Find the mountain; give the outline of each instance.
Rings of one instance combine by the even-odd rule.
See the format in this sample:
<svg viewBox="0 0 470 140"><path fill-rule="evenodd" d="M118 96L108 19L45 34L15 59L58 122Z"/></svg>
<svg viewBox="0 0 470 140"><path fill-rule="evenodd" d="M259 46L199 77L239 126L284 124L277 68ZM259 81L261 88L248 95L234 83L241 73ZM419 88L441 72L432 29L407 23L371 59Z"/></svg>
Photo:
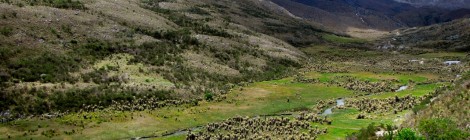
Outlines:
<svg viewBox="0 0 470 140"><path fill-rule="evenodd" d="M453 51L457 51L466 52L470 51L470 18L456 20L455 21L422 27L419 27L404 29L393 31L394 34L389 36L382 40L381 48L406 48L418 50L430 50Z"/></svg>
<svg viewBox="0 0 470 140"><path fill-rule="evenodd" d="M326 35L336 36L317 24L295 17L281 7L267 1L249 0L232 1L228 0L192 0L184 1L162 0L143 1L139 0L102 0L80 1L59 0L55 1L0 1L0 63L1 111L14 110L21 114L40 114L57 110L77 110L85 105L100 104L107 106L111 104L111 100L124 101L133 96L140 99L148 95L158 96L159 99L200 99L205 94L215 95L224 93L237 84L272 79L288 74L295 68L300 68L307 58L305 54L296 48L315 43L329 42L322 37ZM21 95L36 94L44 91L54 94L41 95L41 100L30 98L21 98ZM17 91L24 86L34 90ZM102 94L110 91L123 94ZM100 101L105 98L109 98L105 103ZM73 96L64 96L69 94L76 94Z"/></svg>
<svg viewBox="0 0 470 140"><path fill-rule="evenodd" d="M431 25L436 23L447 22L456 19L467 17L470 15L470 9L449 9L434 5L425 5L418 7L409 3L399 2L392 0L273 0L271 1L283 7L296 16L311 20L320 23L325 26L333 27L344 31L352 27L366 29L373 29L389 31L400 28Z"/></svg>
<svg viewBox="0 0 470 140"><path fill-rule="evenodd" d="M395 0L395 1L403 3L407 3L412 5L420 7L427 6L439 7L443 8L452 9L470 8L470 0Z"/></svg>

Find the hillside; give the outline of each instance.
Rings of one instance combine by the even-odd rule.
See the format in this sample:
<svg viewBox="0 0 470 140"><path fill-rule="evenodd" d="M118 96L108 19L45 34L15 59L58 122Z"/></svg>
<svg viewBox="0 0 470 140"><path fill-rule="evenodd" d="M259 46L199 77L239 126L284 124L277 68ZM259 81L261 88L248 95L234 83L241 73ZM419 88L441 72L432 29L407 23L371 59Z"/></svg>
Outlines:
<svg viewBox="0 0 470 140"><path fill-rule="evenodd" d="M382 42L379 48L386 49L410 49L414 50L418 52L438 50L443 51L451 51L468 52L470 48L469 43L470 45L470 19L463 19L445 23L439 24L423 27L404 29L393 31L393 35L384 38L381 42Z"/></svg>
<svg viewBox="0 0 470 140"><path fill-rule="evenodd" d="M309 44L313 42L324 42L323 34L331 34L310 23L295 18L283 11L265 7L267 3L249 0L236 2L228 1L191 1L151 1L129 0L125 1L103 0L91 1L4 1L0 4L1 18L0 76L2 88L2 111L12 111L22 114L39 114L55 111L77 110L83 106L100 104L105 107L112 104L111 100L127 100L138 92L138 99L147 95L155 95L160 99L201 99L205 94L216 95L225 93L236 84L278 78L290 73L295 68L300 68L306 59L305 54L291 45ZM113 94L102 94L111 91L121 92L118 97ZM41 94L39 99L26 96ZM99 103L103 99L108 99L103 103ZM29 102L35 103L25 105Z"/></svg>

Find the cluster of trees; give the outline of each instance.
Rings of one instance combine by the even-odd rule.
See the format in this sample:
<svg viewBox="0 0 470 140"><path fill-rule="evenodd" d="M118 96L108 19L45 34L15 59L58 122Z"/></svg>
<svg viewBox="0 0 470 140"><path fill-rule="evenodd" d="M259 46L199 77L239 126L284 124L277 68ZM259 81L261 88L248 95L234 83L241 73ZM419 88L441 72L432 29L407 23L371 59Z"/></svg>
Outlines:
<svg viewBox="0 0 470 140"><path fill-rule="evenodd" d="M346 103L346 107L350 107L355 108L361 111L369 113L376 112L382 113L387 112L393 110L395 114L404 110L407 110L412 108L418 103L419 103L427 97L421 97L421 98L408 95L409 96L401 97L395 96L395 98L378 99L362 98L358 100L347 100Z"/></svg>
<svg viewBox="0 0 470 140"><path fill-rule="evenodd" d="M382 80L378 82L363 81L351 76L336 76L333 80L329 81L328 84L343 87L347 89L352 90L370 93L390 92L394 91L399 88L397 87L399 86L392 84L399 82L396 80Z"/></svg>
<svg viewBox="0 0 470 140"><path fill-rule="evenodd" d="M84 66L91 64L98 60L100 60L112 54L123 51L126 46L115 44L94 39L89 39L88 41L82 44L78 44L73 47L72 51L61 53L50 51L33 52L36 54L29 57L25 57L15 58L19 54L23 51L31 51L29 50L24 50L12 49L9 47L0 47L0 58L5 61L0 62L0 67L4 67L0 71L0 83L9 82L34 82L38 81L43 82L58 83L63 82L74 83L78 81L79 79L69 75L70 72L75 72ZM9 59L14 57L15 59Z"/></svg>
<svg viewBox="0 0 470 140"><path fill-rule="evenodd" d="M26 89L21 89L13 91L0 91L2 95L0 102L0 112L7 111L11 112L11 118L20 118L25 115L39 115L52 112L76 112L85 109L90 106L97 106L98 109L103 109L112 105L116 105L116 102L127 105L123 103L132 103L136 101L140 103L146 103L141 101L141 99L151 99L156 102L171 99L172 92L163 90L159 91L142 91L138 89L128 88L124 88L117 86L99 86L88 89L81 89L61 91L57 90L52 93L48 91L40 89L34 89L30 90Z"/></svg>
<svg viewBox="0 0 470 140"><path fill-rule="evenodd" d="M77 71L80 67L80 59L75 59L74 57L58 54L51 52L46 52L41 55L34 57L24 57L18 60L11 62L8 66L9 70L11 70L11 78L18 79L22 81L29 82L41 81L42 82L59 82L64 81L73 82L77 80L69 76L68 73L69 72Z"/></svg>
<svg viewBox="0 0 470 140"><path fill-rule="evenodd" d="M193 140L216 139L230 140L231 139L316 139L318 135L322 134L327 133L327 129L324 129L311 126L309 121L303 120L290 119L282 117L276 117L262 118L258 117L254 118L242 117L236 117L224 121L219 123L213 123L206 125L202 131L198 132L189 132L186 139Z"/></svg>
<svg viewBox="0 0 470 140"><path fill-rule="evenodd" d="M31 6L38 5L42 5L49 6L57 8L70 9L86 9L86 8L83 3L78 0L27 0L22 2L16 3L11 2L13 1L7 0L2 0L1 2L7 3L10 4L16 4L20 6L24 6L24 4L31 5Z"/></svg>

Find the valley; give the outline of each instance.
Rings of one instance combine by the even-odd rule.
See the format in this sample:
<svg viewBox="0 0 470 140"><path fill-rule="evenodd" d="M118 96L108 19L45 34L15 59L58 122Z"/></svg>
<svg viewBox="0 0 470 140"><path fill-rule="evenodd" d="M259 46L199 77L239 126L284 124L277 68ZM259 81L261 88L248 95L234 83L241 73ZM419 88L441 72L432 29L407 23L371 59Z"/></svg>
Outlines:
<svg viewBox="0 0 470 140"><path fill-rule="evenodd" d="M378 123L400 125L410 117L416 105L440 94L442 90L446 90L462 71L469 68L464 66L468 62L464 54L447 53L414 55L394 54L372 51L345 50L327 47L316 47L304 49L307 54L315 54L322 51L322 55L334 57L329 60L319 55L317 60L312 60L312 64L300 70L296 76L284 78L277 80L249 83L235 87L221 99L203 101L196 104L187 104L140 111L127 111L103 110L72 113L58 118L46 119L42 117L16 120L2 125L1 132L15 138L26 139L47 139L51 137L61 139L116 139L146 137L153 139L186 139L188 131L177 132L181 130L191 129L193 134L205 130L208 123L217 123L233 117L268 118L280 118L276 115L288 114L281 116L295 121L301 113L310 113L327 118L332 124L310 122L311 127L326 129L328 133L317 135L318 139L341 139L373 122ZM415 97L412 105L405 108L400 108L391 103L392 109L379 110L367 112L354 106L353 101L371 99L375 100L388 99ZM347 51L352 54L363 55L364 59L357 56L356 60L346 60L342 54L335 54L343 51ZM443 63L447 60L461 60L463 64L448 66ZM337 99L345 99L344 106L334 108ZM331 114L321 115L328 107L333 107ZM419 59L425 61L424 65L411 61L413 59ZM342 79L353 80L357 85L345 83ZM367 84L380 85L376 91ZM373 59L375 55L383 55L377 60L365 60ZM373 63L383 64L383 67L372 66ZM408 86L408 88L397 91L401 86ZM365 115L365 119L358 119L358 115ZM335 59L344 59L347 61L339 61ZM45 131L51 134L45 135ZM2 139L8 137L3 135Z"/></svg>
<svg viewBox="0 0 470 140"><path fill-rule="evenodd" d="M318 139L322 140L343 139L351 140L374 139L414 140L429 139L468 139L470 135L470 53L470 23L468 10L453 3L443 5L441 1L426 3L421 1L367 0L341 0L335 1L315 0L64 0L0 0L0 139L145 139L186 140L213 139L229 140L236 139Z"/></svg>

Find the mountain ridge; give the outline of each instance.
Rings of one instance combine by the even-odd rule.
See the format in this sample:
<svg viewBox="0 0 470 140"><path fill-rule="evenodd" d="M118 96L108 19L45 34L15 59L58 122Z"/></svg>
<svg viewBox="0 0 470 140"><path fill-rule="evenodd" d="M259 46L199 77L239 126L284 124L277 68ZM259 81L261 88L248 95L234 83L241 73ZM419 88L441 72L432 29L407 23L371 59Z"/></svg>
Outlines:
<svg viewBox="0 0 470 140"><path fill-rule="evenodd" d="M444 8L451 9L459 9L464 8L469 9L470 7L470 0L396 0L394 1L410 4L419 7L428 6L432 6Z"/></svg>
<svg viewBox="0 0 470 140"><path fill-rule="evenodd" d="M470 15L470 10L466 9L446 9L434 6L435 7L426 6L418 7L405 3L398 2L391 0L379 0L375 1L361 0L340 0L336 1L320 0L315 0L311 1L305 0L289 0L285 1L281 0L271 0L275 3L285 8L295 15L307 19L344 31L349 27L368 29L374 29L388 31L400 28L423 26L429 25L437 23L446 22L456 19L467 17Z"/></svg>

